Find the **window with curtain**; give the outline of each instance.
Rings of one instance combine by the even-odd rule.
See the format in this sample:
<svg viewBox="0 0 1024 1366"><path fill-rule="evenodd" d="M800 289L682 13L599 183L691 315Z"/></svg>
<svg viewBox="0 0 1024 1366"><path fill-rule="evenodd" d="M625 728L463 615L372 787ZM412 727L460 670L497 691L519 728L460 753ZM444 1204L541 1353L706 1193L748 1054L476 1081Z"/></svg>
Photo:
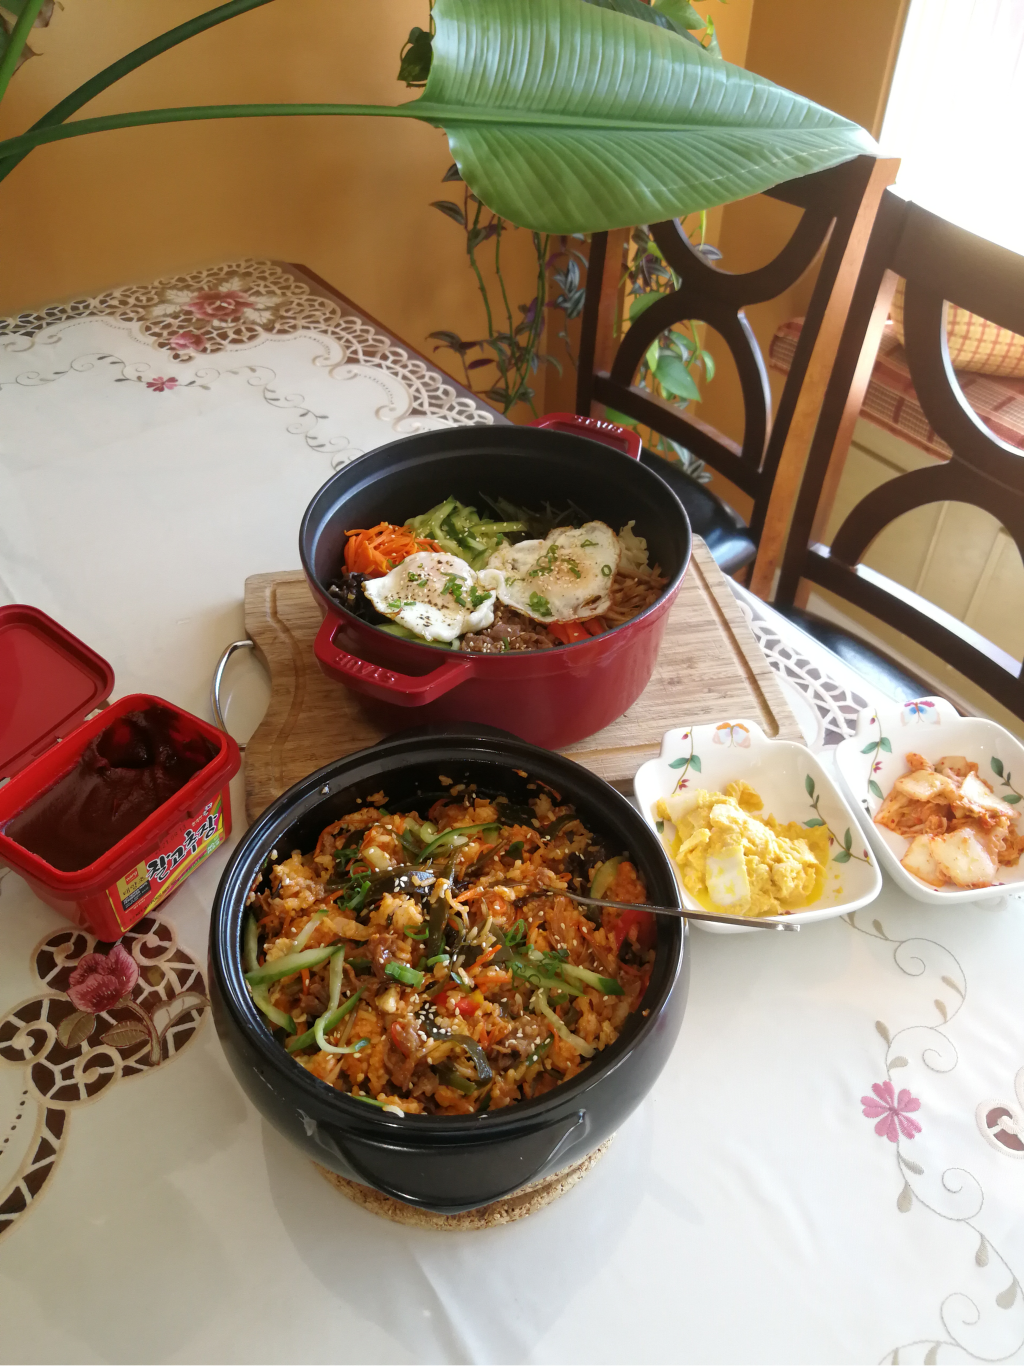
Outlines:
<svg viewBox="0 0 1024 1366"><path fill-rule="evenodd" d="M1024 0L912 0L894 75L881 137L884 152L903 158L896 191L941 216L1014 251L1024 255Z"/></svg>

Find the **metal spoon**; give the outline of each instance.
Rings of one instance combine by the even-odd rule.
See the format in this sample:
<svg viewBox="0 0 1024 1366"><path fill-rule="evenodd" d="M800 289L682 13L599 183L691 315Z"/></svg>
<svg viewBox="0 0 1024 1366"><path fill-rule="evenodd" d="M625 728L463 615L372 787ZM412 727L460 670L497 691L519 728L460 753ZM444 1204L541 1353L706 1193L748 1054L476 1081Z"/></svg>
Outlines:
<svg viewBox="0 0 1024 1366"><path fill-rule="evenodd" d="M741 925L756 928L770 928L782 931L799 932L801 925L784 919L752 918L702 912L694 912L686 909L594 899L566 891L561 893L576 903L597 907L608 907L614 909L635 909L682 918L733 926Z"/></svg>

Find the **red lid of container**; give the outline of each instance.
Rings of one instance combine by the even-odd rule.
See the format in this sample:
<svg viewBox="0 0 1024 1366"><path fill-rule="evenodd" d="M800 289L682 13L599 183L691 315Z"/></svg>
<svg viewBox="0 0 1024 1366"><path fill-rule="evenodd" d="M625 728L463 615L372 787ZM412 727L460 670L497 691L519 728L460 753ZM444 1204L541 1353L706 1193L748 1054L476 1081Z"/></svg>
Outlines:
<svg viewBox="0 0 1024 1366"><path fill-rule="evenodd" d="M43 612L31 606L16 604L0 608L0 779L12 777L57 740L66 736L94 709L109 696L114 684L114 674L110 664Z"/></svg>

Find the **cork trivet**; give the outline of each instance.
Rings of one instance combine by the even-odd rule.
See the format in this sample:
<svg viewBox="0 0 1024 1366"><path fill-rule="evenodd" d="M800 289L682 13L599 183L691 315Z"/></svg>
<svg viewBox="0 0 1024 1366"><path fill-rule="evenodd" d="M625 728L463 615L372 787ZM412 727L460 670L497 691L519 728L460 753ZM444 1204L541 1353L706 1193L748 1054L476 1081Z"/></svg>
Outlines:
<svg viewBox="0 0 1024 1366"><path fill-rule="evenodd" d="M546 1206L577 1184L606 1152L612 1140L608 1139L579 1162L543 1180L531 1183L506 1197L476 1209L453 1215L445 1215L423 1210L393 1199L380 1192L342 1177L317 1163L313 1164L321 1175L341 1193L369 1212L397 1223L410 1226L451 1231L477 1230L514 1222Z"/></svg>

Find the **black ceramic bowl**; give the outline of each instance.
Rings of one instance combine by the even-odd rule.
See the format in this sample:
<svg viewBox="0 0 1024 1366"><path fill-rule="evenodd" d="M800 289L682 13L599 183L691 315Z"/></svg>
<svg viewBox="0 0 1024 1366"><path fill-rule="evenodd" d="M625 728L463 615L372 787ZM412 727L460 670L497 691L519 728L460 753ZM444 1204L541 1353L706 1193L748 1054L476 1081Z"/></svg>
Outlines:
<svg viewBox="0 0 1024 1366"><path fill-rule="evenodd" d="M324 825L361 806L369 795L384 789L390 810L425 808L445 792L439 773L459 782L475 782L482 796L505 793L519 802L535 794L526 784L541 779L571 803L611 851L629 851L655 903L679 906L674 874L659 841L625 797L574 762L486 728L439 727L402 735L323 767L283 794L247 832L220 880L211 921L210 978L216 1027L233 1072L258 1110L310 1158L345 1176L412 1205L449 1215L484 1205L583 1158L621 1125L655 1082L676 1039L684 1011L688 970L684 921L661 916L655 966L640 1008L627 1019L619 1038L574 1079L533 1100L472 1116L391 1115L339 1092L298 1065L274 1037L250 999L243 977L241 945L246 896L274 850L311 849Z"/></svg>

